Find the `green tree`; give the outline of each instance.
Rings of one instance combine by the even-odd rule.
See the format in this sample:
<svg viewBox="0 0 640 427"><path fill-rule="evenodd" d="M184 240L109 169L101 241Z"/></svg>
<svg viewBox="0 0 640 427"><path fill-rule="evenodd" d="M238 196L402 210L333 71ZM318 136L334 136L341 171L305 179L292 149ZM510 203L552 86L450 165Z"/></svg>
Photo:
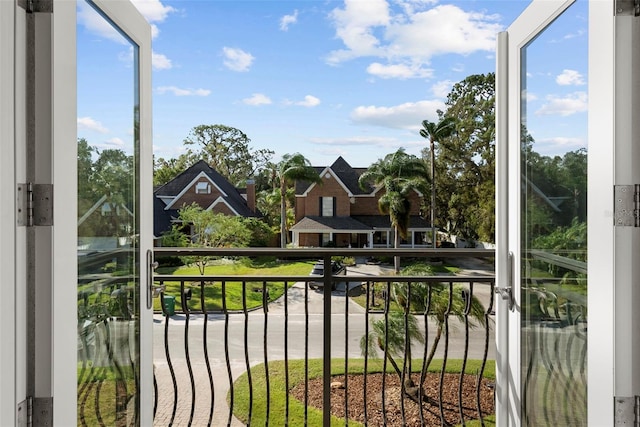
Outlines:
<svg viewBox="0 0 640 427"><path fill-rule="evenodd" d="M226 178L234 185L240 185L247 179L257 174L258 170L264 167L272 157L274 152L268 149L253 149L249 146L251 141L245 133L238 129L220 124L214 125L201 125L194 127L184 141L184 145L198 147L195 151L190 148L186 156L192 164L201 159L206 161L209 165Z"/></svg>
<svg viewBox="0 0 640 427"><path fill-rule="evenodd" d="M429 141L430 159L431 196L430 209L430 218L432 230L432 238L433 248L435 248L437 239L435 230L436 226L436 189L435 166L435 143L450 136L455 132L456 120L452 117L446 117L436 123L425 120L422 123L423 129L420 130L420 135Z"/></svg>
<svg viewBox="0 0 640 427"><path fill-rule="evenodd" d="M184 206L178 211L178 218L181 224L177 224L173 227L183 227L188 224L191 228L191 233L189 242L189 246L196 247L210 247L214 248L229 247L246 247L249 243L251 239L251 231L243 222L243 218L240 217L230 216L204 209L194 203L190 205ZM197 264L200 274L204 275L204 270L211 257L195 257L186 260Z"/></svg>
<svg viewBox="0 0 640 427"><path fill-rule="evenodd" d="M493 242L495 238L494 212L495 204L495 74L490 73L469 76L462 81L454 85L446 100L447 112L439 112L440 120L451 118L456 120L456 133L441 140L435 147L435 171L438 178L436 189L436 205L442 209L438 214L438 221L444 227L448 226L451 232L470 240L480 239L484 241Z"/></svg>
<svg viewBox="0 0 640 427"><path fill-rule="evenodd" d="M189 155L183 154L177 158L163 159L165 158L154 159L154 172L153 183L154 187L160 186L170 181L187 169L195 162Z"/></svg>
<svg viewBox="0 0 640 427"><path fill-rule="evenodd" d="M427 176L426 167L423 161L415 156L405 153L403 149L399 149L372 164L359 178L359 186L364 189L371 185L383 187L385 191L378 201L378 207L381 213L389 215L391 224L394 229L394 248L400 248L400 238L407 238L411 209L410 192L415 191L423 192L427 184ZM394 257L395 272L400 272L400 262L399 257Z"/></svg>
<svg viewBox="0 0 640 427"><path fill-rule="evenodd" d="M278 182L280 191L280 221L281 247L285 249L288 239L287 214L287 190L297 181L322 184L322 179L306 158L302 154L296 153L294 154L285 154L274 170L276 182Z"/></svg>
<svg viewBox="0 0 640 427"><path fill-rule="evenodd" d="M404 375L405 380L401 388L405 394L417 402L420 388L424 389L425 374L433 359L443 334L449 334L447 317L455 317L462 323L465 319L465 313L468 313L470 327L486 326L485 308L477 297L469 294L468 288L462 285L447 285L439 283L418 282L412 282L409 289L407 283L394 282L391 286L391 298L403 311L390 311L387 323L384 318L372 322L372 331L368 337L362 336L360 344L363 355L365 350L375 355L378 349L383 351L387 348L385 356L401 379ZM421 380L418 389L411 378L411 348L414 343L424 344L424 353ZM416 316L420 314L430 318L436 325L436 333L430 348L428 348L425 339L418 327ZM433 273L428 265L416 264L402 270L403 276L429 276ZM399 367L403 365L400 359L407 360L404 371ZM423 389L421 395L427 396Z"/></svg>

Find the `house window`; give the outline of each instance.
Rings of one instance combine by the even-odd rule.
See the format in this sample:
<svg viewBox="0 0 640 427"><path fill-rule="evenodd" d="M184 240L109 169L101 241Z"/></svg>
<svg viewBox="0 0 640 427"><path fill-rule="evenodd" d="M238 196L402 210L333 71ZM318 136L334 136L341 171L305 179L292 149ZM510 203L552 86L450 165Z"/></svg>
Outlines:
<svg viewBox="0 0 640 427"><path fill-rule="evenodd" d="M329 245L331 241L331 234L329 233L322 233L321 236L321 246L324 246L322 247Z"/></svg>
<svg viewBox="0 0 640 427"><path fill-rule="evenodd" d="M197 182L195 190L196 194L210 194L211 192L211 187L209 183L207 182Z"/></svg>
<svg viewBox="0 0 640 427"><path fill-rule="evenodd" d="M333 197L321 197L320 200L320 212L321 216L326 217L336 216L335 215L335 198Z"/></svg>

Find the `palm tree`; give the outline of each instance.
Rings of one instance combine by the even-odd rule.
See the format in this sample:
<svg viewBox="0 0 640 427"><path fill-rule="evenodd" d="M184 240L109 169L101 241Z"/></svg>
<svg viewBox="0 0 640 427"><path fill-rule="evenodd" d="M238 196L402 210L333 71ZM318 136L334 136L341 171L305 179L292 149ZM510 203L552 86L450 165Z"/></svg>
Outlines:
<svg viewBox="0 0 640 427"><path fill-rule="evenodd" d="M280 222L281 242L281 248L286 247L287 241L287 190L289 186L297 181L311 182L322 184L322 179L315 168L313 168L308 160L302 154L296 153L294 154L285 154L274 170L275 177L279 183L280 189L280 194L281 218Z"/></svg>
<svg viewBox="0 0 640 427"><path fill-rule="evenodd" d="M404 381L401 386L404 393L418 402L418 396L425 396L424 387L427 371L433 359L442 336L449 333L447 319L452 316L463 322L468 315L469 327L486 326L485 308L478 298L470 293L468 287L460 284L452 285L424 282L412 282L409 295L407 283L395 282L391 285L391 298L402 311L390 311L387 322L384 318L372 321L370 336L363 336L360 342L361 352L375 355L378 349L384 352L386 357L401 380L404 373ZM416 387L410 375L412 371L411 364L412 359L411 348L415 342L425 345L419 387ZM425 337L418 326L415 313L424 313L425 323L428 316L436 325L436 333L429 349ZM429 265L413 265L402 270L404 276L428 276L433 274ZM406 360L404 372L400 367L402 363L397 360ZM391 307L387 301L387 310Z"/></svg>
<svg viewBox="0 0 640 427"><path fill-rule="evenodd" d="M457 121L452 117L446 117L437 122L431 122L425 119L422 123L423 129L420 130L420 135L430 141L430 157L431 179L431 215L432 237L431 235L433 248L436 247L435 222L435 206L436 202L435 195L435 143L440 141L444 138L451 136L455 131Z"/></svg>
<svg viewBox="0 0 640 427"><path fill-rule="evenodd" d="M400 238L406 238L409 226L411 203L409 197L411 191L422 191L427 185L427 175L425 163L414 155L408 155L402 148L394 153L389 154L372 164L359 178L359 185L363 189L370 185L385 187L385 194L378 200L378 206L381 213L389 215L391 223L394 229L394 248L398 248L400 244ZM395 271L400 272L399 257L395 256L394 261Z"/></svg>

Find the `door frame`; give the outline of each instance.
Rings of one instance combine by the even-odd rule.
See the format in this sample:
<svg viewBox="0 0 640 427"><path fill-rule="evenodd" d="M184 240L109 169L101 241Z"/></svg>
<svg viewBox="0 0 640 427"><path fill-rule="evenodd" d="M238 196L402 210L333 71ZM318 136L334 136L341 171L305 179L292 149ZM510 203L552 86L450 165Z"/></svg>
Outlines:
<svg viewBox="0 0 640 427"><path fill-rule="evenodd" d="M619 176L620 162L630 158L631 144L615 139L616 134L632 128L630 96L631 74L623 76L621 70L630 70L628 55L616 58L615 52L625 45L620 33L633 31L621 29L618 17L614 17L614 1L589 2L588 91L589 95L588 120L588 278L589 284L588 307L599 307L589 311L587 359L588 425L612 425L614 418L614 396L620 395L620 387L613 387L622 380L626 385L626 396L638 395L639 381L635 379L640 373L632 367L635 354L639 354L640 340L633 338L631 308L638 297L632 296L628 290L633 277L637 279L640 273L628 274L633 267L632 255L638 256L640 250L628 251L634 245L630 240L640 232L616 232L612 224L614 173ZM575 0L560 0L556 1L534 0L506 31L498 36L496 76L496 162L498 170L496 184L496 285L511 289L514 309L510 310L509 301L497 295L496 322L497 369L496 410L498 425L521 425L520 286L521 280L520 257L520 184L521 62L520 50L542 30L572 4ZM635 176L633 181L627 172L627 184L640 181L640 176ZM621 301L625 303L627 310L615 310ZM616 111L629 111L625 118L616 115ZM616 302L615 296L622 289L628 289ZM621 337L618 332L621 328L625 331ZM510 251L516 256L509 260ZM624 18L633 23L633 17Z"/></svg>
<svg viewBox="0 0 640 427"><path fill-rule="evenodd" d="M77 284L77 217L73 213L77 212L77 91L76 30L77 14L75 1L54 0L52 31L52 134L52 181L54 185L54 203L53 212L54 222L51 255L53 261L53 284L52 307L65 307L77 298L77 288L68 284ZM140 192L139 196L140 234L139 270L140 274L140 390L140 425L153 425L153 373L152 338L153 312L147 306L147 285L146 251L153 247L152 221L144 219L153 218L152 205L152 180L153 168L152 145L151 72L151 27L131 2L116 2L105 0L90 0L139 46L138 68L139 112L140 119L139 166ZM77 314L75 310L54 310L52 317L52 339L53 425L75 425L77 421L77 335L69 332L77 329Z"/></svg>
<svg viewBox="0 0 640 427"><path fill-rule="evenodd" d="M3 59L0 64L0 149L3 153L0 157L0 200L6 201L0 204L0 266L2 273L0 280L2 295L0 299L0 340L3 344L0 348L0 418L0 425L16 425L16 404L26 397L24 379L20 381L16 375L17 354L20 350L17 344L16 337L16 225L15 205L7 201L15 198L15 108L15 94L17 87L15 68L16 22L16 2L4 2L0 3L0 55Z"/></svg>

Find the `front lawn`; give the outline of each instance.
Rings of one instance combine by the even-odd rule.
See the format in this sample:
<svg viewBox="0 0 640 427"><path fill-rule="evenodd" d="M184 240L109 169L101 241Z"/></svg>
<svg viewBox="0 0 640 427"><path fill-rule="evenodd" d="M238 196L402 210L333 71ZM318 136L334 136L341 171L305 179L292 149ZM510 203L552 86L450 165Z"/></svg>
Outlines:
<svg viewBox="0 0 640 427"><path fill-rule="evenodd" d="M226 310L256 309L263 305L263 292L267 292L268 301L277 300L284 292L284 282L266 281L257 281L246 282L246 287L240 282L226 282L223 287L221 282L207 282L203 285L199 282L185 283L185 289L190 289L192 294L191 300L186 301L190 310L201 311L201 289L204 288L204 302L207 312L221 311L223 307L223 289L225 296ZM309 260L297 261L254 261L243 259L229 260L214 261L205 268L205 275L233 276L255 276L259 277L288 275L289 276L307 276L312 269L314 262ZM175 304L176 311L182 311L182 303L180 281L165 282L165 295L176 297ZM177 269L171 268L159 269L158 273L162 274L185 275L200 275L197 266L184 266ZM161 310L160 298L155 298L154 303L154 310ZM286 286L291 287L295 282L289 282Z"/></svg>
<svg viewBox="0 0 640 427"><path fill-rule="evenodd" d="M264 364L258 365L251 369L251 380L253 387L251 411L251 425L267 425L267 379L269 383L269 425L285 425L287 390L285 380L285 370L284 361L275 361L268 364L266 373ZM248 423L250 405L248 376L245 371L234 383L233 408L234 415L244 423ZM305 371L304 360L290 360L288 369L289 377L289 390L304 382L304 375ZM304 425L304 403L289 395L289 404L288 425ZM313 359L309 360L308 373L309 380L322 377L322 359ZM308 426L322 426L322 410L308 406ZM364 359L349 359L349 374L361 375L364 371ZM446 373L460 374L462 365L462 360L448 360L446 367ZM332 359L331 366L332 376L344 374L344 359ZM378 373L383 371L383 364L381 359L370 359L367 368L369 373ZM473 376L477 375L482 362L478 360L471 360L467 362L466 373ZM485 378L495 379L495 363L487 363L484 374ZM442 368L442 360L433 360L428 372L439 372ZM344 419L331 416L331 426L344 426ZM412 366L415 372L419 372L422 360L415 360ZM488 416L485 420L485 425L494 425L495 416ZM359 426L363 424L350 421L349 425ZM392 367L388 366L386 370L394 375ZM231 394L228 394L227 399L230 405ZM476 425L468 421L466 425Z"/></svg>

